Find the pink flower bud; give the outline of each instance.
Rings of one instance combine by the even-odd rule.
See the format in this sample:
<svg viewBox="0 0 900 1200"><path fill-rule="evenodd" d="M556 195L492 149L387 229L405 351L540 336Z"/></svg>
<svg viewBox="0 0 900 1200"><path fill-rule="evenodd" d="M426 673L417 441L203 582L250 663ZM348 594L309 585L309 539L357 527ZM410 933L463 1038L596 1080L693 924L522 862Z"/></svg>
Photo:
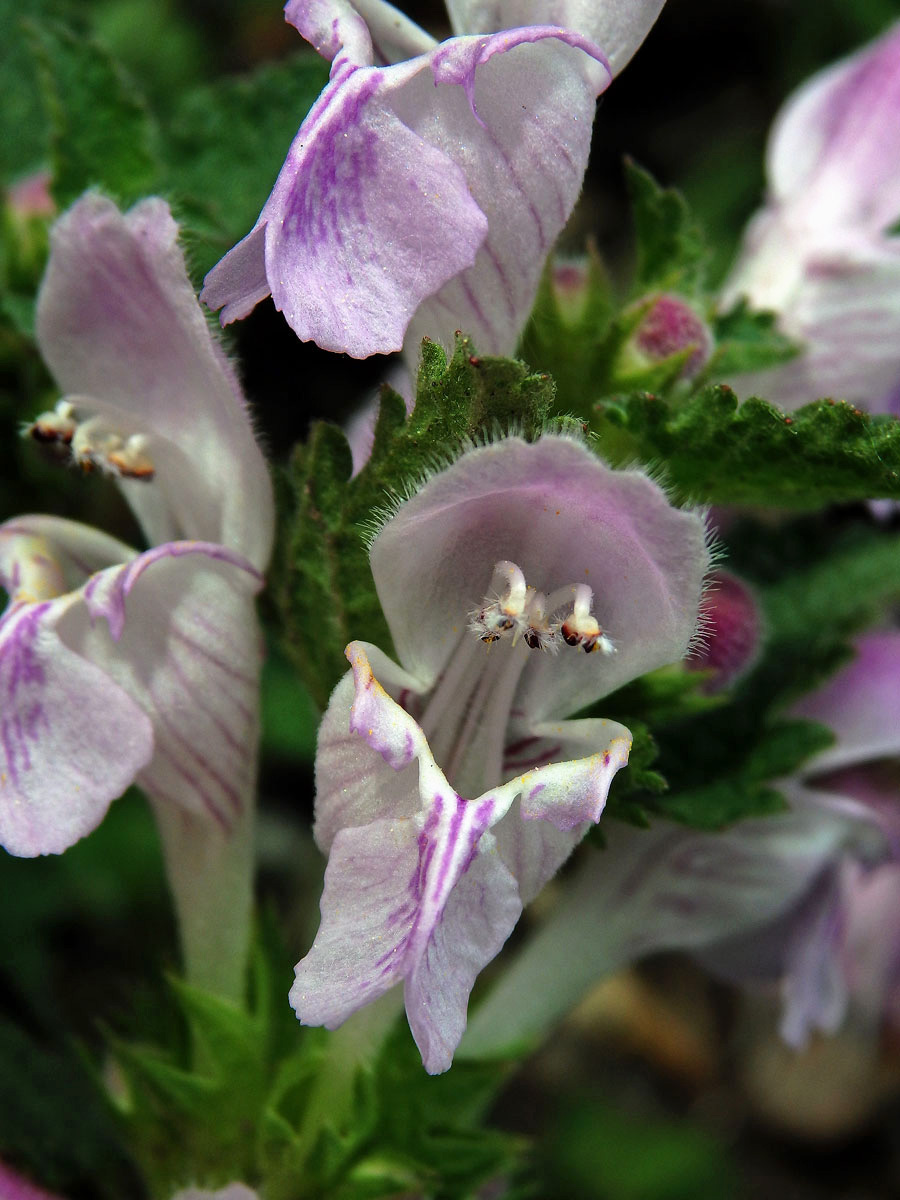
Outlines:
<svg viewBox="0 0 900 1200"><path fill-rule="evenodd" d="M5 1200L61 1200L61 1198L33 1184L0 1161L0 1196Z"/></svg>
<svg viewBox="0 0 900 1200"><path fill-rule="evenodd" d="M39 216L46 217L54 215L56 207L50 191L51 175L45 171L37 171L22 178L7 189L7 203L14 213L23 218Z"/></svg>
<svg viewBox="0 0 900 1200"><path fill-rule="evenodd" d="M731 685L750 667L756 657L760 641L760 619L757 604L750 589L736 575L723 571L715 571L712 576L711 585L700 602L701 622L705 630L705 645L692 653L686 661L688 669L713 671L705 686L706 691L712 693Z"/></svg>
<svg viewBox="0 0 900 1200"><path fill-rule="evenodd" d="M696 375L710 357L714 345L711 331L696 310L683 298L674 294L664 293L655 297L647 295L626 311L625 315L643 313L638 324L620 352L616 366L616 375L625 387L633 379L636 386L642 386L640 377L649 370L684 352L689 352L679 374L680 378L688 379Z"/></svg>

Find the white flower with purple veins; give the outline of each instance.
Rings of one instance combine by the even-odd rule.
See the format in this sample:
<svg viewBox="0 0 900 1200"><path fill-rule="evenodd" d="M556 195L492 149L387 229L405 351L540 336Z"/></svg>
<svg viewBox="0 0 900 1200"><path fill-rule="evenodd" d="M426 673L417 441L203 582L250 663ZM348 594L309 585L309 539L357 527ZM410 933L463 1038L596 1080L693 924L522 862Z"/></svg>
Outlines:
<svg viewBox="0 0 900 1200"><path fill-rule="evenodd" d="M124 216L106 199L89 194L57 223L37 309L37 342L63 393L63 401L28 427L31 434L87 469L105 470L118 480L152 548L142 554L97 530L58 516L23 516L0 525L0 581L10 597L0 628L0 840L10 853L23 856L61 852L100 823L111 801L135 780L161 806L229 831L247 812L254 783L260 641L253 602L270 552L273 516L270 484L233 371L211 336L186 274L175 224L164 201L149 199Z"/></svg>
<svg viewBox="0 0 900 1200"><path fill-rule="evenodd" d="M309 954L298 965L291 1000L301 1022L332 1028L402 980L409 1023L429 1073L446 1070L465 1027L468 997L478 971L498 953L521 913L602 812L613 775L626 762L632 738L625 727L597 717L566 719L635 677L683 656L692 636L708 557L702 520L670 506L661 490L642 473L612 471L580 443L549 435L531 445L514 438L465 452L455 464L434 476L387 521L371 545L371 567L401 666L373 646L355 641L346 650L353 669L336 687L322 723L317 754L316 839L328 856L319 933Z"/></svg>
<svg viewBox="0 0 900 1200"><path fill-rule="evenodd" d="M447 0L454 37L440 44L383 0L289 0L285 17L332 65L330 83L308 113L255 228L208 274L202 298L228 322L243 317L269 294L300 338L358 358L405 348L414 360L423 335L450 346L457 328L467 332L482 353L511 354L530 312L544 260L576 203L588 157L596 98L636 52L663 6L658 0Z"/></svg>
<svg viewBox="0 0 900 1200"><path fill-rule="evenodd" d="M823 687L795 706L793 714L827 724L835 734L834 746L811 760L794 786L794 795L826 812L841 812L854 819L859 836L832 856L803 905L749 946L751 966L756 958L756 974L779 976L784 1008L780 1032L791 1045L803 1046L815 1031L834 1033L851 1013L875 1026L885 1017L900 1018L900 798L900 632L869 633L857 640L855 659Z"/></svg>
<svg viewBox="0 0 900 1200"><path fill-rule="evenodd" d="M461 1051L474 1055L493 1054L546 1032L596 980L655 951L677 949L695 951L712 970L734 981L761 984L780 990L784 1004L781 1032L789 1043L800 1048L814 1031L834 1032L852 1010L875 1022L887 1014L900 1019L900 794L897 771L900 754L900 633L869 634L857 642L857 658L827 685L794 707L792 715L827 723L837 736L833 747L809 761L801 774L778 783L792 810L785 814L736 822L723 832L704 833L659 820L647 832L620 825L607 830L607 848L586 861L561 905L513 963L478 1012Z"/></svg>
<svg viewBox="0 0 900 1200"><path fill-rule="evenodd" d="M782 366L737 377L732 381L741 394L757 393L789 410L826 396L845 400L871 411L900 413L900 239L892 231L900 218L900 28L899 24L854 55L813 76L786 102L773 127L767 154L769 199L747 228L742 254L724 287L722 305L729 305L744 295L756 308L776 311L782 331L804 345L802 353Z"/></svg>

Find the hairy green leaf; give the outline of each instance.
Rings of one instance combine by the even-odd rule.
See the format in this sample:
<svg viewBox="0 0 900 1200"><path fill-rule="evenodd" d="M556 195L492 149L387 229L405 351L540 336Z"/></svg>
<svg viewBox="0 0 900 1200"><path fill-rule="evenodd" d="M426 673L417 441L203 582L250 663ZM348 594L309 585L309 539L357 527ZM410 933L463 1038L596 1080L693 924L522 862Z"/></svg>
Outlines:
<svg viewBox="0 0 900 1200"><path fill-rule="evenodd" d="M732 389L720 384L703 389L679 407L644 392L598 406L595 426L600 436L600 449L615 462L640 461L660 471L680 501L720 504L754 504L801 508L872 498L900 498L900 421L889 417L872 417L846 404L820 400L787 416L762 400L752 398L741 404Z"/></svg>
<svg viewBox="0 0 900 1200"><path fill-rule="evenodd" d="M153 190L159 180L159 166L154 153L156 131L150 115L109 55L97 44L54 22L30 25L30 36L40 71L40 77L51 129L52 191L58 205L65 208L86 189L97 186L125 206Z"/></svg>
<svg viewBox="0 0 900 1200"><path fill-rule="evenodd" d="M715 345L715 349L697 382L713 381L743 372L771 367L792 359L801 349L777 330L775 313L752 311L743 298L726 313L715 315L711 326Z"/></svg>
<svg viewBox="0 0 900 1200"><path fill-rule="evenodd" d="M625 170L631 200L636 239L636 266L632 289L633 296L641 296L651 291L674 291L689 295L698 294L703 281L708 254L702 234L694 222L684 198L675 190L661 188L650 174L628 159Z"/></svg>

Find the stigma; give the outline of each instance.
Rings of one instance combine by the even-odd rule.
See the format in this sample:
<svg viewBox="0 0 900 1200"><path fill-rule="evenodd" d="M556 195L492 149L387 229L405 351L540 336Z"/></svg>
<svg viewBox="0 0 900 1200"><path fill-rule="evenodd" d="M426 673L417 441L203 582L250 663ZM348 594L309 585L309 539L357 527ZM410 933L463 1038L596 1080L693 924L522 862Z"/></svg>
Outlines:
<svg viewBox="0 0 900 1200"><path fill-rule="evenodd" d="M528 584L521 569L512 561L502 560L495 564L491 588L481 605L470 614L469 631L488 645L506 638L515 644L521 639L529 649L555 653L563 646L580 647L587 653L599 652L606 656L615 653L615 647L593 614L593 591L587 584L571 584L555 590L548 595Z"/></svg>

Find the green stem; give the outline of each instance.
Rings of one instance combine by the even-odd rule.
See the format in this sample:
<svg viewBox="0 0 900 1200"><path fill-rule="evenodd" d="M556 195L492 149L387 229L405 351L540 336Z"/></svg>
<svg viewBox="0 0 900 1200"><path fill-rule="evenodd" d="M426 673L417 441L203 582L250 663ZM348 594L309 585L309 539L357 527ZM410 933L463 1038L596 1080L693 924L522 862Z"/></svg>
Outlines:
<svg viewBox="0 0 900 1200"><path fill-rule="evenodd" d="M153 805L164 849L165 864L176 913L186 980L191 984L243 1005L253 906L255 779L253 770L242 812L228 832L205 816L194 814L170 804L157 803Z"/></svg>
<svg viewBox="0 0 900 1200"><path fill-rule="evenodd" d="M402 989L396 986L391 991L352 1015L344 1024L330 1034L317 1074L308 1094L298 1148L300 1152L297 1161L305 1160L314 1149L324 1128L328 1125L342 1132L352 1117L358 1071L373 1065L402 1008Z"/></svg>

